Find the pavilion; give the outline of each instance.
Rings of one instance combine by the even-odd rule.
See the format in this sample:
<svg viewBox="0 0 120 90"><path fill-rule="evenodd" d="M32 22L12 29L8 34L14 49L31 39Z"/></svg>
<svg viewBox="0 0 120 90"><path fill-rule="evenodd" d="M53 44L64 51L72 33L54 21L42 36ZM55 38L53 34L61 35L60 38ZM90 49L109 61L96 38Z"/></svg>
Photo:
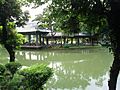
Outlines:
<svg viewBox="0 0 120 90"><path fill-rule="evenodd" d="M34 46L36 48L42 47L40 46L44 41L44 37L42 36L45 36L52 31L48 29L38 29L37 26L37 22L29 22L28 24L23 27L17 28L18 29L18 33L20 33L26 36L28 41L29 42L27 42L22 46L27 47L31 47L32 48Z"/></svg>
<svg viewBox="0 0 120 90"><path fill-rule="evenodd" d="M98 40L94 40L97 38L93 36L95 35L92 35L88 33L85 32L72 35L67 35L63 34L60 32L55 32L54 36L53 34L52 36L52 31L48 29L40 29L36 28L36 23L32 23L34 22L30 23L28 24L30 25L26 25L24 28L19 28L18 31L18 33L20 33L26 36L27 36L27 38L28 42L27 42L23 45L24 47L35 48L40 48L44 46L48 46L53 44L56 45L62 45L60 46L67 44L65 43L69 44L68 43L72 45L74 44L78 45L82 45L84 42L84 45L87 45L89 42L89 45L93 45L94 41L96 41ZM76 41L76 43L73 42Z"/></svg>
<svg viewBox="0 0 120 90"><path fill-rule="evenodd" d="M52 37L51 33L49 33L45 36L44 37L46 40L46 44L49 45L52 40L55 44L56 45L61 44L62 45L69 44L74 45L72 44L77 45L82 45L84 42L84 45L87 45L89 42L89 45L93 45L96 40L97 43L96 37L93 37L95 36L88 33L81 33L83 32L71 35L64 34L60 32L55 32L57 33L53 36ZM75 41L77 42L74 42Z"/></svg>

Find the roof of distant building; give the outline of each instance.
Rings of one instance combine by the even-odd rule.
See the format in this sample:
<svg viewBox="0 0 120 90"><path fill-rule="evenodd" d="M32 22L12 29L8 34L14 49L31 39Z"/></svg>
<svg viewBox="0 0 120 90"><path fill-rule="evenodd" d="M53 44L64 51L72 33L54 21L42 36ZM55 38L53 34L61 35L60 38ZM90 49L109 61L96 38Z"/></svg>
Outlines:
<svg viewBox="0 0 120 90"><path fill-rule="evenodd" d="M52 31L48 29L41 29L37 28L37 22L33 21L35 22L28 22L27 25L26 25L23 27L16 28L18 29L16 30L20 33L35 32L37 31L42 32L47 32L48 33Z"/></svg>

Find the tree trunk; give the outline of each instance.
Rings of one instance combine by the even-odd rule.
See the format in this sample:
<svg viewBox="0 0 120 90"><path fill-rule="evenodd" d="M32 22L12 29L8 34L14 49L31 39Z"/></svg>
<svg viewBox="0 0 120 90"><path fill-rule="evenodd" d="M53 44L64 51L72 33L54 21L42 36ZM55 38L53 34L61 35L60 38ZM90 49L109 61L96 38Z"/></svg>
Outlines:
<svg viewBox="0 0 120 90"><path fill-rule="evenodd" d="M117 79L119 74L120 66L120 62L119 55L114 57L114 61L110 71L110 79L108 83L109 87L109 90L116 90Z"/></svg>
<svg viewBox="0 0 120 90"><path fill-rule="evenodd" d="M7 39L8 39L8 38L7 25L7 20L6 19L2 19L1 22L2 27L3 25L2 34L2 43L5 44Z"/></svg>
<svg viewBox="0 0 120 90"><path fill-rule="evenodd" d="M10 62L15 62L15 53L14 48L10 45L4 45L9 54L10 58Z"/></svg>
<svg viewBox="0 0 120 90"><path fill-rule="evenodd" d="M1 21L1 25L3 26L2 33L2 42L4 46L8 52L10 56L10 62L16 61L15 60L15 54L14 47L12 45L8 44L7 43L8 38L9 40L8 36L7 23L7 19L5 18L4 17Z"/></svg>
<svg viewBox="0 0 120 90"><path fill-rule="evenodd" d="M108 83L109 87L109 90L116 90L117 79L119 74L120 66L120 39L119 41L120 37L120 32L118 28L119 27L115 28L114 28L110 36L111 36L111 44L112 42L111 46L113 53L114 59L110 72L110 79Z"/></svg>
<svg viewBox="0 0 120 90"><path fill-rule="evenodd" d="M108 16L108 23L111 31L110 34L111 42L111 46L113 53L114 59L110 72L110 79L108 83L109 89L110 90L116 90L117 79L119 74L120 66L120 39L119 41L120 37L120 25L119 27L120 23L120 1L118 0L110 0L111 11L110 12Z"/></svg>
<svg viewBox="0 0 120 90"><path fill-rule="evenodd" d="M10 58L10 62L14 62L15 60L15 52L12 46L10 45L4 45L9 54Z"/></svg>

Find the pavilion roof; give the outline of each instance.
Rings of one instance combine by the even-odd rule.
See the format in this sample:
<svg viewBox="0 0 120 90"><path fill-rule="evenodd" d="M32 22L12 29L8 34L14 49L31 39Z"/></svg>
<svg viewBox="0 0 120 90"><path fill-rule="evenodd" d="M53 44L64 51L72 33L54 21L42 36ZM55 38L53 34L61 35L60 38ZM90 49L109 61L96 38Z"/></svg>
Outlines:
<svg viewBox="0 0 120 90"><path fill-rule="evenodd" d="M45 33L43 32L48 33L52 31L48 29L38 29L37 26L37 22L28 22L27 25L26 25L23 27L16 28L18 29L16 30L20 33L30 33L39 32L43 33Z"/></svg>

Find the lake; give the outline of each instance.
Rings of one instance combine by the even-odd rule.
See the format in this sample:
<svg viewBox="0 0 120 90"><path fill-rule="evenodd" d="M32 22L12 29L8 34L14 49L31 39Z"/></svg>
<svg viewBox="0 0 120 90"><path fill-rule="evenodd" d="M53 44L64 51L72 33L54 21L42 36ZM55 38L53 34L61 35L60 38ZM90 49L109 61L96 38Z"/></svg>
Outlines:
<svg viewBox="0 0 120 90"><path fill-rule="evenodd" d="M108 90L109 71L111 65L113 60L112 55L107 48L97 47L83 47L85 48L73 49L64 49L56 50L52 49L44 50L17 50L16 53L16 62L18 62L22 63L22 65L26 66L30 66L37 63L42 63L46 64L50 67L53 68L54 72L53 77L50 79L49 80L46 85L46 90ZM6 63L8 62L9 57L5 49L1 48L0 53L0 62L5 64ZM117 90L120 90L120 86L117 85ZM119 76L118 84L120 85L120 78Z"/></svg>

